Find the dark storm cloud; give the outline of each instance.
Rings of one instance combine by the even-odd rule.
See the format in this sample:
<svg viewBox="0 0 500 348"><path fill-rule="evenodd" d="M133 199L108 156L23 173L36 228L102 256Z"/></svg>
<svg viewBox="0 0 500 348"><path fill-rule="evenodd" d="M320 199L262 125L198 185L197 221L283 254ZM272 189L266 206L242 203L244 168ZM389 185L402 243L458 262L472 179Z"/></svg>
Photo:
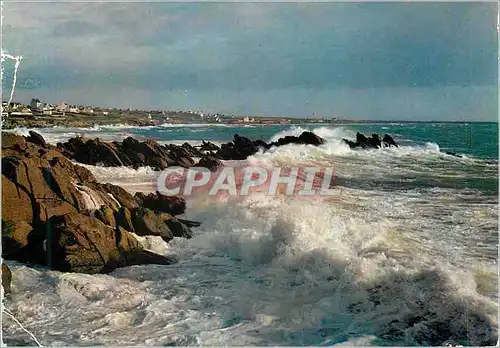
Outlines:
<svg viewBox="0 0 500 348"><path fill-rule="evenodd" d="M282 4L248 3L219 4L203 3L176 4L172 3L45 4L7 3L5 8L4 47L25 56L20 73L20 79L39 78L44 94L51 90L62 96L65 89L90 87L108 91L116 88L178 95L177 91L189 90L190 95L196 95L197 107L210 104L206 97L213 90L243 91L247 94L281 90L316 91L323 96L325 89L337 93L347 90L426 88L430 89L484 87L496 91L497 77L497 58L496 3L286 3ZM267 113L276 114L289 109L277 100ZM224 107L230 108L242 101L220 100ZM454 97L439 91L444 104ZM336 107L326 99L321 103Z"/></svg>

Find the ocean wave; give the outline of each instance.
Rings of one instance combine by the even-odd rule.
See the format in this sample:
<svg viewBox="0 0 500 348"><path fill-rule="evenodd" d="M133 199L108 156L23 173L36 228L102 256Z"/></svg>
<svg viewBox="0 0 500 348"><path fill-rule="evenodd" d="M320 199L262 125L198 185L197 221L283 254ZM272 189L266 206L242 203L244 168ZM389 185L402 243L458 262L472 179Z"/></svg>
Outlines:
<svg viewBox="0 0 500 348"><path fill-rule="evenodd" d="M14 265L14 301L8 304L23 322L36 332L44 344L79 344L210 345L329 345L362 337L371 337L369 344L412 345L441 345L445 343L469 345L495 344L496 338L496 303L477 292L479 280L473 273L448 264L445 254L431 254L398 231L404 224L399 225L387 218L376 217L377 201L365 201L364 209L348 202L334 204L316 205L291 199L254 195L236 203L198 200L187 212L186 218L202 222L193 239L175 239L167 248L154 241L141 241L146 247L176 256L180 263L169 266L146 265L118 269L109 275L64 274L59 272L38 272ZM13 337L12 327L7 327L7 339ZM75 307L81 309L78 316L73 315Z"/></svg>

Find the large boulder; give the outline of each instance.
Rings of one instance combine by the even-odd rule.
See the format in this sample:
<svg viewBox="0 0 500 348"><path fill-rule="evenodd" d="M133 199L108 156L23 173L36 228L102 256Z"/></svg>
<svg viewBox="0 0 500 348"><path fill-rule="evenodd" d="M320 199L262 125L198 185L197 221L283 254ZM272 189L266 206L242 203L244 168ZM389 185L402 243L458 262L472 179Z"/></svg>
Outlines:
<svg viewBox="0 0 500 348"><path fill-rule="evenodd" d="M255 142L245 137L235 134L233 138L233 142L222 144L220 150L216 154L217 157L222 159L229 160L243 160L250 156L255 154L262 148L266 149L268 147L266 143L261 141L257 141Z"/></svg>
<svg viewBox="0 0 500 348"><path fill-rule="evenodd" d="M136 238L126 231L120 228L113 228L104 224L98 220L75 212L65 215L52 217L46 225L45 231L38 230L45 237L44 250L48 265L57 270L84 273L105 273L119 267L142 263L141 255L143 250ZM152 263L170 264L173 260L157 255ZM152 261L150 253L146 253L145 257Z"/></svg>
<svg viewBox="0 0 500 348"><path fill-rule="evenodd" d="M158 235L169 241L175 236L191 237L189 227L172 217L168 224L155 212L138 206L157 208L160 213L182 214L187 206L182 198L154 194L135 197L122 188L111 184L99 184L89 170L70 161L63 153L81 153L77 156L84 156L83 149L88 145L100 151L91 151L87 158L106 158L114 164L119 164L111 151L115 153L118 146L77 138L56 150L51 145L45 145L42 136L31 134L30 141L23 137L11 134L2 138L2 249L4 258L45 265L61 271L92 273L107 272L117 267L147 263L170 264L174 260L143 250L138 241L128 231L143 235ZM156 151L167 151L155 142L143 142Z"/></svg>
<svg viewBox="0 0 500 348"><path fill-rule="evenodd" d="M299 137L293 136L286 136L282 138L278 139L278 141L270 143L269 146L282 146L290 144L311 145L318 146L324 144L324 139L311 132L305 131Z"/></svg>
<svg viewBox="0 0 500 348"><path fill-rule="evenodd" d="M305 144L317 146L324 144L325 140L312 132L304 131L298 138L298 139L301 144Z"/></svg>

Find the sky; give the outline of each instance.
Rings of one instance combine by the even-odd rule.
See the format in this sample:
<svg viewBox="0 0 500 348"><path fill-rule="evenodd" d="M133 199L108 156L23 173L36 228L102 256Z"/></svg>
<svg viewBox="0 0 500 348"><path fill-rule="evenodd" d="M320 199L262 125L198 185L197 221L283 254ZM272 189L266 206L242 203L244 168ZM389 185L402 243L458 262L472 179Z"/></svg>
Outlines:
<svg viewBox="0 0 500 348"><path fill-rule="evenodd" d="M245 115L338 117L347 119L473 121L496 121L498 112L498 70L497 3L185 3L39 3L5 2L2 50L24 57L19 68L15 100L26 103L35 97L51 102L126 108L185 110L191 109ZM7 62L4 69L3 100L9 99L14 64Z"/></svg>

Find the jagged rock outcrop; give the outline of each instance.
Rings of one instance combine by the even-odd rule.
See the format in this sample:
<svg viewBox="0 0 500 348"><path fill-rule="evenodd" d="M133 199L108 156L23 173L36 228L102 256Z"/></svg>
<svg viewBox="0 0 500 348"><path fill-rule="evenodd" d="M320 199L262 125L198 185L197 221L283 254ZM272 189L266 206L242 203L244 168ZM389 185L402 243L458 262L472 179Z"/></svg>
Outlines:
<svg viewBox="0 0 500 348"><path fill-rule="evenodd" d="M356 134L356 141L354 142L347 139L343 139L344 142L348 144L350 148L355 149L353 148L371 149L375 149L383 147L389 147L393 146L398 147L393 138L386 133L381 141L378 135L374 133L371 137L367 137L359 132Z"/></svg>
<svg viewBox="0 0 500 348"><path fill-rule="evenodd" d="M181 147L192 157L201 157L205 154L202 151L197 149L197 148L186 142L184 143L183 143Z"/></svg>
<svg viewBox="0 0 500 348"><path fill-rule="evenodd" d="M77 137L68 140L66 143L58 143L57 147L64 155L81 163L94 165L99 164L106 166L130 166L136 168L143 166L149 166L155 169L160 170L170 166L175 166L190 167L195 164L191 157L196 153L197 149L173 145L162 145L153 140L148 140L141 142L133 138L129 137L120 142L105 142L99 139L89 139L82 137Z"/></svg>
<svg viewBox="0 0 500 348"><path fill-rule="evenodd" d="M215 154L216 157L226 160L243 160L261 150L265 151L271 148L291 144L297 144L318 146L326 142L322 138L311 132L305 131L299 137L293 136L286 136L268 144L262 140L253 141L245 137L241 137L236 133L232 142L222 144L220 149Z"/></svg>
<svg viewBox="0 0 500 348"><path fill-rule="evenodd" d="M398 147L398 146L394 140L390 135L386 134L384 134L383 138L383 142L386 147L392 147L390 146Z"/></svg>
<svg viewBox="0 0 500 348"><path fill-rule="evenodd" d="M220 147L210 142L208 142L202 141L202 143L200 146L200 151L204 152L219 151L220 149Z"/></svg>
<svg viewBox="0 0 500 348"><path fill-rule="evenodd" d="M294 144L311 145L318 146L324 144L324 139L311 132L305 131L299 137L293 136L286 136L282 138L278 139L278 141L274 142L268 144L268 147L277 146L282 146L290 144Z"/></svg>
<svg viewBox="0 0 500 348"><path fill-rule="evenodd" d="M131 233L160 235L155 231L145 228L157 224L167 241L176 236L191 237L189 226L173 218L167 223L159 215L163 213L182 214L186 208L184 199L160 195L143 195L139 204L138 199L119 186L99 183L89 170L72 162L59 151L48 145L42 146L45 142L41 136L32 134L28 138L7 133L2 136L2 249L4 258L47 265L61 271L93 273L110 271L115 268L130 265L147 263L170 264L172 259L143 250L139 243ZM141 216L143 225L137 224L139 205L159 209ZM115 150L110 145L100 158L115 159L110 153ZM103 147L101 142L95 141L89 143L93 149ZM70 144L80 144L77 140ZM170 225L176 233L171 232Z"/></svg>
<svg viewBox="0 0 500 348"><path fill-rule="evenodd" d="M47 144L44 138L39 134L33 131L29 131L29 136L25 139L28 141L40 146L40 147L45 148L47 147Z"/></svg>
<svg viewBox="0 0 500 348"><path fill-rule="evenodd" d="M269 144L262 140L252 140L235 134L232 142L223 144L219 147L209 142L203 142L199 149L185 142L182 146L170 144L163 145L153 140L139 141L133 138L129 137L120 142L105 142L99 139L90 139L83 137L70 138L66 143L57 143L57 149L67 157L81 163L95 165L100 164L106 166L129 166L135 168L148 165L156 170L161 170L171 166L180 166L186 168L192 167L195 163L192 157L201 158L207 155L214 159L237 160L243 160L261 150L267 150L274 146L281 146L289 144L302 144L318 146L324 143L324 139L311 132L306 131L299 136L287 136Z"/></svg>

